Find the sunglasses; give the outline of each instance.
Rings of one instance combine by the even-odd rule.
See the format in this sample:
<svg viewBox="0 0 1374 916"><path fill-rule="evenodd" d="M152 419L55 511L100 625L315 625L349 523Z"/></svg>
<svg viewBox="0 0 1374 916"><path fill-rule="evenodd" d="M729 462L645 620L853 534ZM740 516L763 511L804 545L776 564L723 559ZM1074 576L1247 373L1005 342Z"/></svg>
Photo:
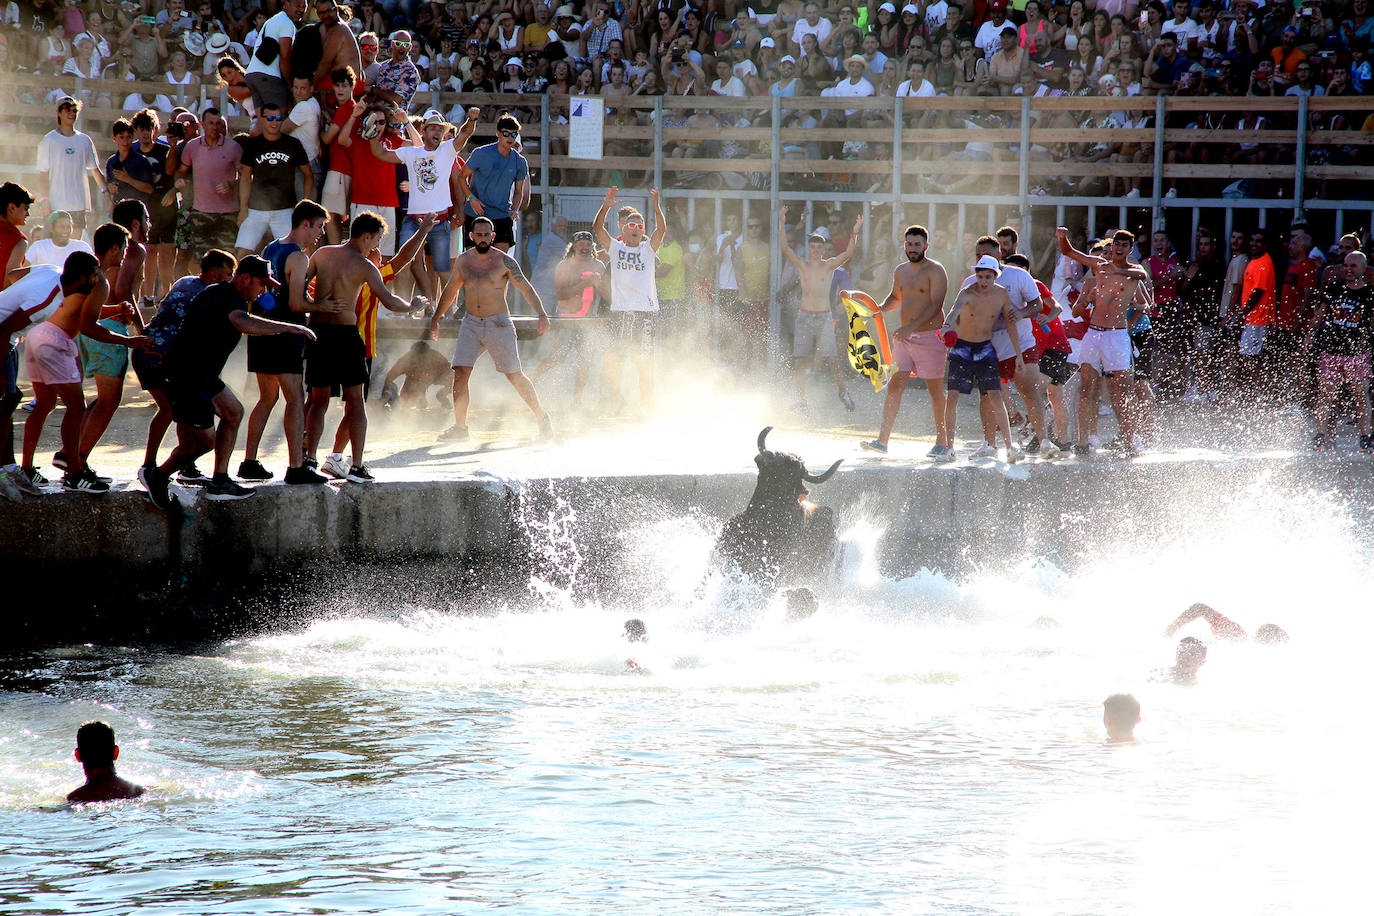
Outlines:
<svg viewBox="0 0 1374 916"><path fill-rule="evenodd" d="M625 223L625 228L629 229L644 230L645 226L644 222L635 222L633 221Z"/></svg>
<svg viewBox="0 0 1374 916"><path fill-rule="evenodd" d="M512 131L503 130L499 132L501 136L510 139L515 139L519 136L518 132Z"/></svg>
<svg viewBox="0 0 1374 916"><path fill-rule="evenodd" d="M405 41L394 41L391 43L393 47L407 49L411 47L411 42Z"/></svg>
<svg viewBox="0 0 1374 916"><path fill-rule="evenodd" d="M755 229L760 229L762 228L761 224L757 223L747 223L747 228L752 230Z"/></svg>
<svg viewBox="0 0 1374 916"><path fill-rule="evenodd" d="M271 122L279 122L284 120L284 116L279 115L277 116L269 116L263 115L264 120Z"/></svg>
<svg viewBox="0 0 1374 916"><path fill-rule="evenodd" d="M388 122L388 126L393 129L404 129L405 125L405 122Z"/></svg>

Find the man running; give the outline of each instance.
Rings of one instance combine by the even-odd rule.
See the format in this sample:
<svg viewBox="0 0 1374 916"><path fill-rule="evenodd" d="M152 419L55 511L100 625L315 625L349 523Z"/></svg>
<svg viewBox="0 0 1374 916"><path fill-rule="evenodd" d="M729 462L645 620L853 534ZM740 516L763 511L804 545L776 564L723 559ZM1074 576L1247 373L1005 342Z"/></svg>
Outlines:
<svg viewBox="0 0 1374 916"><path fill-rule="evenodd" d="M271 480L272 475L258 460L259 447L269 417L280 395L285 399L284 426L289 463L283 480L289 484L323 483L328 479L304 465L305 392L303 383L304 363L304 339L294 335L251 336L247 343L247 369L256 375L259 397L248 418L244 458L237 471L240 478L253 481ZM254 303L249 313L296 325L304 325L308 311L337 313L351 307L351 303L329 299L313 305L307 298L306 277L309 267L309 254L320 241L329 214L320 204L304 199L293 209L291 234L270 243L262 253L284 288Z"/></svg>
<svg viewBox="0 0 1374 916"><path fill-rule="evenodd" d="M1069 241L1067 228L1058 227L1057 238L1061 253L1093 271L1096 280L1092 323L1084 335L1078 351L1083 381L1078 415L1079 427L1075 453L1079 458L1089 454L1088 437L1092 417L1097 411L1095 400L1090 404L1086 399L1090 391L1095 393L1097 379L1105 376L1127 454L1135 452L1135 423L1131 399L1134 386L1132 363L1132 346L1127 321L1127 313L1142 283L1150 279L1144 269L1127 261L1135 240L1134 234L1122 229L1113 234L1110 259L1087 255L1075 249Z"/></svg>
<svg viewBox="0 0 1374 916"><path fill-rule="evenodd" d="M784 255L797 271L802 294L795 318L793 350L794 382L798 398L797 410L807 409L806 387L807 375L818 347L821 359L829 361L840 400L848 410L854 410L854 403L846 388L845 377L840 365L831 308L831 286L834 272L849 261L857 246L851 243L837 256L829 258L825 256L831 245L824 236L814 233L807 238L807 259L801 260L785 242L788 207L780 207L778 236ZM855 241L862 224L862 215L855 222L850 241Z"/></svg>
<svg viewBox="0 0 1374 916"><path fill-rule="evenodd" d="M954 460L953 442L946 438L944 423L945 398L943 380L947 352L938 331L943 321L943 308L948 289L948 277L942 264L927 257L928 233L924 226L912 225L905 230L904 243L907 261L894 269L892 290L880 308L885 311L900 304L901 325L893 332L892 346L898 372L888 383L877 440L860 443L865 449L887 453L888 441L898 415L909 377L913 375L925 382L931 401L936 430L936 443L926 456L942 463Z"/></svg>
<svg viewBox="0 0 1374 916"><path fill-rule="evenodd" d="M374 481L363 462L367 425L363 390L369 378L365 344L358 326L358 315L353 307L336 311L317 311L310 323L317 337L306 349L306 383L309 388L309 413L307 418L305 460L312 469L316 466L315 455L322 433L329 398L336 387L341 390L347 413L353 461L347 479L361 484ZM310 257L305 283L315 280L314 304L330 300L354 304L365 287L391 310L406 313L427 308L429 301L418 296L408 302L391 292L368 254L378 247L389 227L378 215L364 212L353 219L348 240L340 245L322 247Z"/></svg>
<svg viewBox="0 0 1374 916"><path fill-rule="evenodd" d="M496 232L492 219L479 216L470 223L474 245L455 260L453 282L456 287L467 287L465 311L452 358L454 425L440 434L443 440L462 441L468 439L467 416L470 398L469 381L476 361L484 351L490 351L497 370L505 375L538 420L541 438L550 438L553 432L551 419L542 407L533 384L522 370L517 347L515 328L506 306L506 291L513 283L538 317L538 334L549 331L550 322L537 293L524 274L517 260L494 246ZM442 304L431 319L429 338L436 341L446 309Z"/></svg>
<svg viewBox="0 0 1374 916"><path fill-rule="evenodd" d="M1007 290L995 283L1003 268L994 255L983 255L975 265L975 282L960 291L941 330L942 337L949 346L945 382L947 391L943 433L944 441L952 443L959 395L970 393L976 383L980 393L980 406L987 405L983 415L991 412L1006 442L1008 462L1014 463L1023 457L1020 449L1013 443L1002 393L996 348L992 341L994 326L999 316L1005 320L1018 372L1023 367L1021 343L1010 296ZM986 442L973 457L996 457L995 445Z"/></svg>
<svg viewBox="0 0 1374 916"><path fill-rule="evenodd" d="M604 363L609 393L613 392L619 402L620 382L617 370L622 359L628 357L638 368L640 387L639 411L644 412L651 407L654 395L653 361L654 347L654 325L659 308L655 270L656 254L666 235L666 218L662 210L657 188L650 191L656 223L652 236L646 237L644 216L632 207L622 207L619 213L620 238L612 239L605 227L605 221L618 193L618 188L610 187L594 220L593 228L601 245L607 251L611 293L611 332L617 342L607 350Z"/></svg>

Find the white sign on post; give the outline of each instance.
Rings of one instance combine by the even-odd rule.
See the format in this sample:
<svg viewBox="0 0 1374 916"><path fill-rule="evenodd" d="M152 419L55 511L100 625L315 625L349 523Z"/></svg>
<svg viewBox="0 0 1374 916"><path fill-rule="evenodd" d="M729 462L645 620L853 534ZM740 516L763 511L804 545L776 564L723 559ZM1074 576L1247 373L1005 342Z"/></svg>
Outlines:
<svg viewBox="0 0 1374 916"><path fill-rule="evenodd" d="M603 158L603 138L604 104L602 98L574 97L570 102L569 158L599 160Z"/></svg>

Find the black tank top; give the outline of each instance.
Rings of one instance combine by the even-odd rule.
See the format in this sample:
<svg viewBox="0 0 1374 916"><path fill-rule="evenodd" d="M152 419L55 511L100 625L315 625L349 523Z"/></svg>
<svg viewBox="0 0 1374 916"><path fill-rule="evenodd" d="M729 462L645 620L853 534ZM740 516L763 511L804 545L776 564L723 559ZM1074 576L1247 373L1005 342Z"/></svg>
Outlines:
<svg viewBox="0 0 1374 916"><path fill-rule="evenodd" d="M323 59L323 37L320 22L313 22L299 27L291 43L291 64L293 78L301 77L311 79L313 84L314 74Z"/></svg>

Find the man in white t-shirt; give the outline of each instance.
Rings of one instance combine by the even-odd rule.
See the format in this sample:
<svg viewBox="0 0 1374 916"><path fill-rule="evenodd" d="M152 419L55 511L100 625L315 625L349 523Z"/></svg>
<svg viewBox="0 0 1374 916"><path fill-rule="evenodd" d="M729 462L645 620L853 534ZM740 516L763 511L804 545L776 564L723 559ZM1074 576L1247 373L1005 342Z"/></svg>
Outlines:
<svg viewBox="0 0 1374 916"><path fill-rule="evenodd" d="M1008 25L1007 18L1007 0L990 0L987 9L988 18L983 22L974 39L975 46L983 53L984 57L990 59L1001 47L1001 30Z"/></svg>
<svg viewBox="0 0 1374 916"><path fill-rule="evenodd" d="M73 238L74 226L71 214L62 210L54 210L47 219L48 237L32 242L24 256L30 265L48 265L61 268L70 254L79 251L93 253L91 247L79 238Z"/></svg>
<svg viewBox="0 0 1374 916"><path fill-rule="evenodd" d="M666 235L666 218L661 207L657 187L649 191L654 210L655 226L652 236L645 236L645 218L633 207L622 207L618 213L621 237L612 239L606 227L606 221L619 189L611 186L595 218L592 226L599 243L607 251L611 291L611 343L605 356L606 390L614 401L620 401L620 381L617 369L628 359L635 364L639 372L640 390L639 410L646 411L651 407L654 395L653 359L655 319L659 310L656 280L656 255Z"/></svg>
<svg viewBox="0 0 1374 916"><path fill-rule="evenodd" d="M105 184L104 174L92 138L74 128L83 103L71 97L62 97L57 106L58 126L43 137L38 146L37 163L39 174L39 201L47 199L52 210L63 210L70 213L78 231L85 230L92 205L87 176L92 175L103 191Z"/></svg>
<svg viewBox="0 0 1374 916"><path fill-rule="evenodd" d="M310 77L302 76L293 78L291 86L294 103L283 127L284 132L298 140L304 149L314 178L314 188L323 189L324 171L320 140L322 116L322 110L314 95L313 81ZM304 188L298 185L298 193Z"/></svg>
<svg viewBox="0 0 1374 916"><path fill-rule="evenodd" d="M895 93L898 98L911 97L927 98L936 96L936 92L932 84L925 77L925 64L918 59L912 59L908 67L907 76L908 78L899 85Z"/></svg>
<svg viewBox="0 0 1374 916"><path fill-rule="evenodd" d="M803 16L796 21L789 40L791 53L795 56L800 56L803 37L807 34L815 34L818 44L823 43L835 28L830 21L821 17L819 4L810 1L804 8Z"/></svg>
<svg viewBox="0 0 1374 916"><path fill-rule="evenodd" d="M304 19L307 5L306 0L284 0L282 10L267 20L258 35L246 73L246 79L251 92L255 110L261 111L265 103L276 103L284 113L291 110L293 101L289 87L291 76L291 50L297 27Z"/></svg>
<svg viewBox="0 0 1374 916"><path fill-rule="evenodd" d="M452 141L443 141L448 125L442 113L431 108L425 115L418 145L404 146L393 150L386 147L379 138L371 141L371 150L378 160L406 165L409 183L407 214L402 222L397 243L403 246L420 228L419 216L432 214L436 217L425 243L430 258L428 267L424 258L418 257L411 261L410 270L422 296L439 303L440 313L447 310L457 293L457 287L451 285L452 267L450 221L453 206L450 179L460 158L459 153L471 137L481 112L472 108ZM445 285L442 299L438 298L438 278L442 275ZM392 109L391 118L399 120L405 116L399 109Z"/></svg>
<svg viewBox="0 0 1374 916"><path fill-rule="evenodd" d="M862 55L856 54L849 57L845 62L846 77L826 92L832 97L870 97L875 95L875 88L865 75L868 65L866 60ZM856 127L861 126L858 109L846 110L830 109L825 116L825 121L832 126Z"/></svg>
<svg viewBox="0 0 1374 916"><path fill-rule="evenodd" d="M944 25L947 18L949 6L946 0L936 0L936 2L927 4L925 11L925 19L928 32L933 35L936 31Z"/></svg>
<svg viewBox="0 0 1374 916"><path fill-rule="evenodd" d="M746 93L746 88L744 83L738 76L734 75L730 61L723 56L717 58L715 65L717 77L710 85L708 94L715 96L744 97Z"/></svg>
<svg viewBox="0 0 1374 916"><path fill-rule="evenodd" d="M1199 44L1205 34L1201 26L1189 16L1191 3L1187 0L1178 0L1172 5L1174 18L1165 22L1162 27L1162 32L1172 32L1176 35L1179 53L1197 59L1200 50Z"/></svg>

